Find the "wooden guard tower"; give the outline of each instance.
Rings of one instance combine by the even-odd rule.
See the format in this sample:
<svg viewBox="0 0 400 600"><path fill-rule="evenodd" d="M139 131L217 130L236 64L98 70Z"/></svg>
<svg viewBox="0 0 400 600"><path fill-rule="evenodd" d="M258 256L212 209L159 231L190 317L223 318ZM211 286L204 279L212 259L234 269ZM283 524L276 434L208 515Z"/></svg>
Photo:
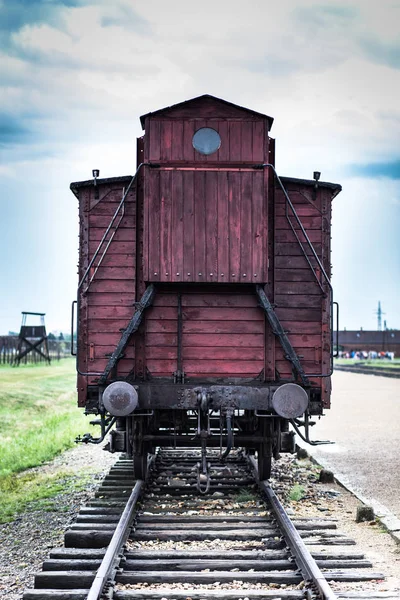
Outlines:
<svg viewBox="0 0 400 600"><path fill-rule="evenodd" d="M18 367L21 361L27 354L36 352L40 356L40 360L44 360L50 364L49 349L44 317L45 317L45 313L26 312L22 311L22 321L19 336L18 353L15 359L15 363ZM40 325L27 325L27 320L28 316L36 316L40 317Z"/></svg>

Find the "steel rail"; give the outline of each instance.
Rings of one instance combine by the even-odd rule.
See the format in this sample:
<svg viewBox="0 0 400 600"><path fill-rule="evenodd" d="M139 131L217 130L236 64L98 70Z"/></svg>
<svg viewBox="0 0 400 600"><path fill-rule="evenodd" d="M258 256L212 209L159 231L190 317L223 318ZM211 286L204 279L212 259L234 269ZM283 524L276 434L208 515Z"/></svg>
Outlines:
<svg viewBox="0 0 400 600"><path fill-rule="evenodd" d="M258 479L258 483L261 490L265 493L274 513L274 516L280 527L286 542L294 557L297 565L306 583L314 588L321 600L338 600L337 596L332 590L323 574L309 551L273 490L271 486L267 480L263 481ZM250 455L249 460L258 477L258 470L256 462L254 458ZM310 600L313 596L311 590L307 590L307 595Z"/></svg>
<svg viewBox="0 0 400 600"><path fill-rule="evenodd" d="M87 600L98 600L100 597L113 569L117 568L119 561L118 557L129 533L135 507L142 490L145 482L142 480L138 480L135 485L128 500L106 552L101 564L96 574L88 594Z"/></svg>

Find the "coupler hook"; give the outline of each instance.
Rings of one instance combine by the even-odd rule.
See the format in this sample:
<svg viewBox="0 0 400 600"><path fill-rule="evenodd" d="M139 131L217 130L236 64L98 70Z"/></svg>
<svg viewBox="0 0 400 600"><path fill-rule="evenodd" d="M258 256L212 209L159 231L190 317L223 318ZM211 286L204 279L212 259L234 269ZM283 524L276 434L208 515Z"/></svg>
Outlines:
<svg viewBox="0 0 400 600"><path fill-rule="evenodd" d="M209 490L211 482L210 471L210 462L207 463L206 448L206 440L202 438L201 453L201 462L197 463L196 467L197 475L197 487L198 491L202 494L207 494Z"/></svg>
<svg viewBox="0 0 400 600"><path fill-rule="evenodd" d="M197 489L202 494L207 494L209 490L211 481L210 472L210 463L207 462L207 439L210 434L210 424L209 407L210 399L204 390L198 393L198 401L199 405L198 418L198 429L197 433L201 440L201 462L197 463L196 467L197 475Z"/></svg>

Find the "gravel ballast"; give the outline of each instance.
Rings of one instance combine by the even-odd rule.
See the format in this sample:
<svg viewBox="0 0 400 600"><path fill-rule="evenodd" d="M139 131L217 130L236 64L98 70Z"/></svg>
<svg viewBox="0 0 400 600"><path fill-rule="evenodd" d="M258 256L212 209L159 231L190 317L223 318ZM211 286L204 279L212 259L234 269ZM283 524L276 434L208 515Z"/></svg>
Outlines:
<svg viewBox="0 0 400 600"><path fill-rule="evenodd" d="M0 526L1 547L0 560L1 569L0 598L19 599L26 588L33 588L33 574L41 569L42 562L48 555L51 548L63 546L63 531L73 522L81 506L85 504L93 493L102 477L118 457L104 452L97 446L79 446L59 457L39 470L50 472L63 471L81 475L88 481L86 490L57 495L50 510L28 510L9 523ZM340 531L357 542L357 551L363 552L373 564L374 570L386 573L386 581L368 584L381 592L397 592L400 598L400 547L384 530L378 521L359 523L355 522L357 507L361 502L336 483L318 484L318 468L307 460L300 461L293 457L285 455L274 466L272 485L284 500L289 512L293 518L314 516L335 518ZM296 484L302 487L304 498L298 502L288 499Z"/></svg>

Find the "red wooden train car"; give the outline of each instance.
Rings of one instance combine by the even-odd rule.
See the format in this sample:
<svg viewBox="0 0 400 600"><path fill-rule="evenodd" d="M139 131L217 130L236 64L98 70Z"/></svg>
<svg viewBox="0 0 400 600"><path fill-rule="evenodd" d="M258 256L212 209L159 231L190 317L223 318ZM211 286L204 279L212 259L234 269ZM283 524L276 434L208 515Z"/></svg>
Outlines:
<svg viewBox="0 0 400 600"><path fill-rule="evenodd" d="M233 444L257 452L261 478L269 477L272 456L294 448L294 431L305 425L304 437L308 439L309 418L329 407L332 360L332 291L330 277L331 202L341 186L320 181L318 172L311 181L277 176L274 166L274 140L268 135L273 118L208 95L203 96L144 115L141 119L145 134L137 144L137 168L136 175L72 183L71 189L79 200L80 228L77 357L79 405L100 416L101 438L110 430L109 450L133 454L137 477L145 474L148 453L160 445L200 446L203 454L199 471L207 472L206 447L223 445L226 456ZM87 434L84 441L98 441Z"/></svg>

